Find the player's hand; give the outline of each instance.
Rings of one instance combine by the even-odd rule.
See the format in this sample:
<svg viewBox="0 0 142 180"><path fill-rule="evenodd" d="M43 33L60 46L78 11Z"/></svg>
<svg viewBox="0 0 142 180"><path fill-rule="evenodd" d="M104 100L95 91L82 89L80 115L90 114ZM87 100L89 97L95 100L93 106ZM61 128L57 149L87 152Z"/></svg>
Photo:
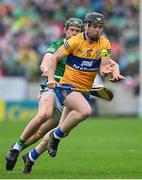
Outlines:
<svg viewBox="0 0 142 180"><path fill-rule="evenodd" d="M109 81L113 82L122 81L120 80L125 80L127 78L123 76L119 74L119 75L114 76L110 79L109 80Z"/></svg>
<svg viewBox="0 0 142 180"><path fill-rule="evenodd" d="M106 65L102 67L100 71L100 73L102 76L106 76L112 73L113 70L111 66L110 65Z"/></svg>
<svg viewBox="0 0 142 180"><path fill-rule="evenodd" d="M42 66L40 66L40 68L42 72L42 76L48 77L48 69Z"/></svg>
<svg viewBox="0 0 142 180"><path fill-rule="evenodd" d="M48 81L47 85L49 89L54 89L57 85L58 83L54 80L52 81Z"/></svg>
<svg viewBox="0 0 142 180"><path fill-rule="evenodd" d="M46 77L48 77L48 72L47 71L43 71L43 74L42 75Z"/></svg>

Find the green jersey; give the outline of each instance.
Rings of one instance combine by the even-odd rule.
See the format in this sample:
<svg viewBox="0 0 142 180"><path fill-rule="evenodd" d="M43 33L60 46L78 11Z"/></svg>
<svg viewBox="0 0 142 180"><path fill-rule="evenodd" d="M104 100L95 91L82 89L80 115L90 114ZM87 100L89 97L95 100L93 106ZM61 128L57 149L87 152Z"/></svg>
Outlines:
<svg viewBox="0 0 142 180"><path fill-rule="evenodd" d="M57 48L58 50L60 46L61 48L61 46L64 42L63 38L62 40L58 40L53 42L50 47L46 50L46 53L54 54L57 50ZM55 75L59 76L63 76L64 74L65 66L66 62L66 58L64 58L64 59L58 62L56 70Z"/></svg>
<svg viewBox="0 0 142 180"><path fill-rule="evenodd" d="M51 45L51 47L50 45L46 51L46 53L54 54L60 47L64 42L64 40L62 39L60 40L54 41ZM66 58L64 58L64 59L58 62L56 70L55 75L58 76L62 77L64 74L65 67L66 63ZM45 83L47 83L48 79L46 76L43 81ZM54 78L58 81L60 80L58 79Z"/></svg>

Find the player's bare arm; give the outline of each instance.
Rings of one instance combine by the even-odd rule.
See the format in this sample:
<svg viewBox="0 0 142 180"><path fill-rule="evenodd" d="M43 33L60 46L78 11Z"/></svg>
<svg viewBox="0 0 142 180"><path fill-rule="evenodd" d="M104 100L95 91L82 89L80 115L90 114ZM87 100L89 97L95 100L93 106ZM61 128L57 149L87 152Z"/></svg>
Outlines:
<svg viewBox="0 0 142 180"><path fill-rule="evenodd" d="M53 56L52 55L48 61L48 69L47 67L48 71L48 87L51 88L51 89L56 87L57 83L54 78L55 74L56 68L58 61L60 61L66 56L60 49L58 50L57 50Z"/></svg>
<svg viewBox="0 0 142 180"><path fill-rule="evenodd" d="M125 77L120 74L119 66L116 62L111 59L107 58L103 58L101 62L100 70L100 74L103 76L106 76L110 74L112 78L110 80L111 82L115 82L125 79Z"/></svg>
<svg viewBox="0 0 142 180"><path fill-rule="evenodd" d="M41 63L40 68L44 76L47 77L48 75L48 68L47 70L48 65L48 61L52 55L53 54L45 54Z"/></svg>

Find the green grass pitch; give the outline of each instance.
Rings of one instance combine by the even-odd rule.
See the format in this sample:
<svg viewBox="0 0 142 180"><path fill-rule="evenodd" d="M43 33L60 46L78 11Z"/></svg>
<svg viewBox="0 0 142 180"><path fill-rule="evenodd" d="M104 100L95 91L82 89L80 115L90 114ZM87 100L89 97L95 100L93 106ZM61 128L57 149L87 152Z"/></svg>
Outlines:
<svg viewBox="0 0 142 180"><path fill-rule="evenodd" d="M133 118L95 118L93 119L88 119L76 127L69 136L62 140L60 144L58 153L56 158L49 157L48 153L46 152L38 159L33 167L32 173L28 175L25 175L22 173L23 163L21 159L21 155L31 149L31 147L23 151L20 156L14 170L8 173L5 169L5 155L9 149L12 143L15 142L28 122L24 121L12 122L1 122L0 125L0 179L68 179L131 179L142 179L142 120Z"/></svg>

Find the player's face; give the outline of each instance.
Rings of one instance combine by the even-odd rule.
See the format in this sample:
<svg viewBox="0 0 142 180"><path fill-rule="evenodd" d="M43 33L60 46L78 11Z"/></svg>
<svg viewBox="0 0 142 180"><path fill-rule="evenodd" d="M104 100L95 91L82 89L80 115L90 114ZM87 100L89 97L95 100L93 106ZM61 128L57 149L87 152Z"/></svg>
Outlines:
<svg viewBox="0 0 142 180"><path fill-rule="evenodd" d="M72 37L72 36L76 36L77 34L81 32L81 28L77 26L70 26L65 30L66 38L68 39Z"/></svg>
<svg viewBox="0 0 142 180"><path fill-rule="evenodd" d="M97 24L99 23L95 24L91 23L88 25L87 31L87 35L90 39L94 39L94 37L99 38L100 35L102 34L103 26L102 24Z"/></svg>

